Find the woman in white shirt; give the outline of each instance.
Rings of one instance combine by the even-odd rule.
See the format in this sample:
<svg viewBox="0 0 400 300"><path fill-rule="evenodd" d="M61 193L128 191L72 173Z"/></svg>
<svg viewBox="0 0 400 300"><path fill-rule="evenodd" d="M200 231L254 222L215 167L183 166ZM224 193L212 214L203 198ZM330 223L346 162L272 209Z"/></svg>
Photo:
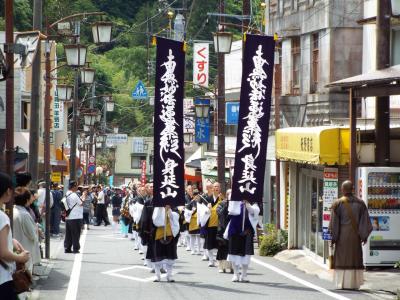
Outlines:
<svg viewBox="0 0 400 300"><path fill-rule="evenodd" d="M25 249L30 252L31 258L27 264L27 268L32 272L34 264L40 263L40 251L38 241L38 230L37 226L33 220L27 208L29 206L31 199L31 192L27 188L21 187L16 187L14 194L13 226L13 232L14 238L18 240Z"/></svg>
<svg viewBox="0 0 400 300"><path fill-rule="evenodd" d="M12 239L12 236L9 217L4 212L0 210L0 294L2 299L16 299L17 297L12 279L12 275L15 269L15 263L26 263L29 259L29 252L25 251L21 244L15 240ZM0 208L11 200L13 193L13 187L11 179L7 174L0 172ZM20 254L13 253L13 248L15 248Z"/></svg>

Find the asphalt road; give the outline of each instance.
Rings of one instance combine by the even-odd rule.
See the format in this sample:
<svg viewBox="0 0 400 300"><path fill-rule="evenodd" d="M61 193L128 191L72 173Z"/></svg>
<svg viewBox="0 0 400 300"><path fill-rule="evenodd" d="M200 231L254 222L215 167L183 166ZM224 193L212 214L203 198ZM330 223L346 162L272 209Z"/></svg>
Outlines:
<svg viewBox="0 0 400 300"><path fill-rule="evenodd" d="M179 258L175 266L175 283L167 283L164 277L160 283L153 283L154 275L145 267L138 252L133 250L133 242L118 235L113 234L111 227L93 227L88 231L84 231L81 241L83 248L80 254L64 254L61 242L58 246L58 251L48 278L39 282L36 294L39 299L59 300L85 299L107 300L132 299L162 299L219 300L226 299L233 300L256 299L303 299L307 300L316 299L372 299L370 295L360 292L335 290L333 284L302 272L288 264L280 262L272 258L255 257L250 266L249 273L250 283L231 283L232 274L219 274L217 268L211 268L207 266L207 262L201 261L201 256L192 256L182 248L178 248L178 254Z"/></svg>

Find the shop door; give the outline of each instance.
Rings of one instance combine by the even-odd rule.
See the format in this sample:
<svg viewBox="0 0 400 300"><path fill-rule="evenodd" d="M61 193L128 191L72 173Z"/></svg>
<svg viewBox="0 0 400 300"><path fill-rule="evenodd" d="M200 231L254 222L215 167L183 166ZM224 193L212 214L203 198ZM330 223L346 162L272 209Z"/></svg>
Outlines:
<svg viewBox="0 0 400 300"><path fill-rule="evenodd" d="M324 258L325 248L325 244L322 238L322 223L323 201L323 180L319 178L311 178L310 213L310 236L308 248L313 252L319 256Z"/></svg>

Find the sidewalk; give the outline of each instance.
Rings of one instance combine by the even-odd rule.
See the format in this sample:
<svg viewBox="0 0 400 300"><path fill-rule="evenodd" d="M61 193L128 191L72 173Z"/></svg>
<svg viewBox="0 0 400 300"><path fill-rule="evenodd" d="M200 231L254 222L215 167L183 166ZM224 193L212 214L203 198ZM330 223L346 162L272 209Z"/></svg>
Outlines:
<svg viewBox="0 0 400 300"><path fill-rule="evenodd" d="M63 247L64 238L65 230L65 223L60 223L60 231L61 233L60 237L51 237L50 242L50 259L43 258L41 261L41 266L34 267L35 277L39 279L33 281L32 292L26 294L26 299L30 300L34 300L39 299L39 295L41 286L49 279L49 275L53 267L55 261L59 252ZM44 247L44 243L42 246Z"/></svg>
<svg viewBox="0 0 400 300"><path fill-rule="evenodd" d="M361 289L368 292L387 299L396 299L395 295L400 296L400 270L391 268L378 268L365 272L365 282ZM333 277L333 270L327 269L327 266L318 262L311 257L306 255L303 250L284 250L276 255L274 258L283 262L290 263L296 266L300 270L308 274L315 275L323 280L332 281Z"/></svg>

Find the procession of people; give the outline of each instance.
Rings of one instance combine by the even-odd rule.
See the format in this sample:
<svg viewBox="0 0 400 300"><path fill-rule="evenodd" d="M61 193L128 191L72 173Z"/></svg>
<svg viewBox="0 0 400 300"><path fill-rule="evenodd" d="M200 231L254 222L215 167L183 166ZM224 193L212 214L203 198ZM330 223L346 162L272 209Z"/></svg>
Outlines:
<svg viewBox="0 0 400 300"><path fill-rule="evenodd" d="M89 193L87 187L78 187L75 182L71 182L67 198L71 197L69 206L80 205L73 215L82 214L82 208L95 204L97 209L92 215L96 216L91 222L98 225L102 222L96 218L105 219L104 225L108 225L108 217L104 218L104 213L97 210L104 210L98 199L109 192L111 200L112 228L114 234L118 234L132 241L132 249L138 253L143 261L144 266L148 266L150 272L155 273L155 282L160 282L162 273L166 273L166 280L174 283L173 272L173 266L178 257L177 247L182 247L192 255L198 255L200 259L208 262L208 267L218 267L218 273L233 273L232 282L248 282L247 271L250 260L250 256L254 254L253 240L256 232L259 209L257 204L251 205L246 201L230 201L230 189L224 196L220 190L220 184L208 182L206 186L207 193L202 193L190 184L186 185L185 205L177 207L170 206L160 207L154 205L156 201L153 197L153 183L142 184L131 184L123 188L94 187ZM67 218L67 229L65 243L65 253L79 253L79 230L84 227L74 224L69 214ZM88 221L85 221L86 229L89 229ZM82 219L90 220L88 215Z"/></svg>

